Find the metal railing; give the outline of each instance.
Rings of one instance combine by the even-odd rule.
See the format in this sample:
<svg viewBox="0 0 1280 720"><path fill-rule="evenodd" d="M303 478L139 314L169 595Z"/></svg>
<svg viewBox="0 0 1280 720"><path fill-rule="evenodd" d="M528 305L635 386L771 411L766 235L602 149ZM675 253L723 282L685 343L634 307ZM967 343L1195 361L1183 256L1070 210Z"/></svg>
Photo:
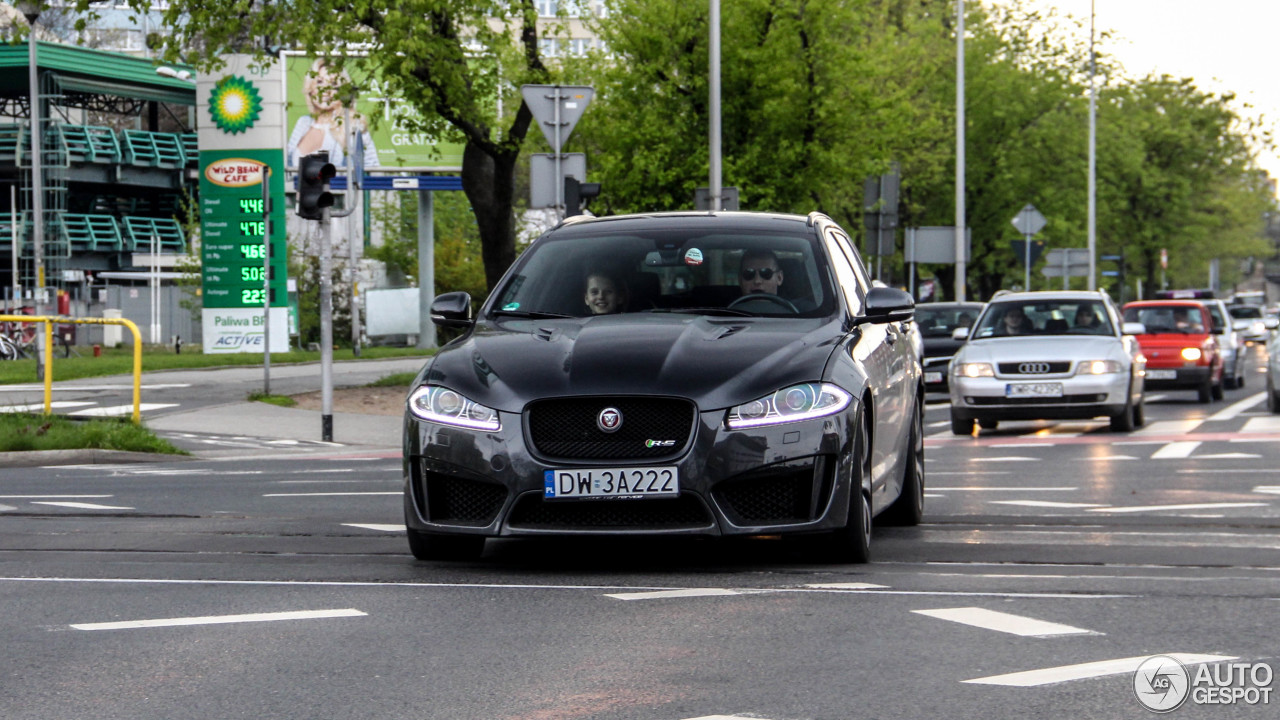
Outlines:
<svg viewBox="0 0 1280 720"><path fill-rule="evenodd" d="M44 415L52 415L53 340L53 325L58 324L121 325L129 329L133 337L133 398L132 421L136 424L140 424L140 394L142 363L142 344L139 329L131 320L120 318L77 318L62 316L0 315L0 323L42 323L44 327L44 351L43 365L44 369L43 384Z"/></svg>

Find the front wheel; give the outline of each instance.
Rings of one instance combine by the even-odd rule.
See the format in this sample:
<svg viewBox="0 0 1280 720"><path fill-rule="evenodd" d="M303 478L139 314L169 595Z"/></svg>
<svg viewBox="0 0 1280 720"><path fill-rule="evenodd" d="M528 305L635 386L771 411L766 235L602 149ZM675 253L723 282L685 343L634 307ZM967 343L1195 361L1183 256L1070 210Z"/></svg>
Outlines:
<svg viewBox="0 0 1280 720"><path fill-rule="evenodd" d="M1268 372L1266 383L1266 401L1268 410L1274 414L1280 414L1280 397L1278 397L1271 374Z"/></svg>
<svg viewBox="0 0 1280 720"><path fill-rule="evenodd" d="M886 524L902 526L916 526L921 522L923 515L925 476L922 409L917 401L909 441L910 453L906 459L902 487L899 497L887 508L881 516Z"/></svg>
<svg viewBox="0 0 1280 720"><path fill-rule="evenodd" d="M869 436L865 418L859 418L853 448L852 469L849 480L849 490L850 498L847 523L844 527L835 531L827 538L829 558L834 562L862 564L869 561L872 520L871 498L863 486L863 479L870 476L872 466Z"/></svg>

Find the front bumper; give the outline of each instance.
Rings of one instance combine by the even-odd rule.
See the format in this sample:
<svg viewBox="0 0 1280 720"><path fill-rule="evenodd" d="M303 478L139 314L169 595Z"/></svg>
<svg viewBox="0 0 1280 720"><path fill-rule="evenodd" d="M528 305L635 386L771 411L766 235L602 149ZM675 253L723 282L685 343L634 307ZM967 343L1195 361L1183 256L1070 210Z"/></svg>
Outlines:
<svg viewBox="0 0 1280 720"><path fill-rule="evenodd" d="M1161 368L1148 365L1146 371L1145 387L1152 389L1192 389L1200 387L1211 380L1212 366L1181 366L1173 368ZM1174 373L1174 378L1160 377L1170 372Z"/></svg>
<svg viewBox="0 0 1280 720"><path fill-rule="evenodd" d="M1019 376L1005 376L974 378L952 376L950 391L952 416L961 420L1087 419L1102 416L1115 416L1126 409L1130 387L1128 374L1114 373L1103 375L1077 376L1073 375ZM1009 397L1009 386L1028 383L1060 383L1063 390L1061 397Z"/></svg>
<svg viewBox="0 0 1280 720"><path fill-rule="evenodd" d="M677 456L639 461L548 461L529 449L520 414L501 413L502 429L495 433L479 432L422 421L411 415L405 417L404 478L406 524L410 529L428 533L481 535L488 537L645 534L721 536L818 532L846 525L850 494L852 429L856 403L837 415L788 424L740 430L725 429L723 411L699 412L691 440ZM544 474L546 470L660 465L677 467L681 493L675 498L544 500Z"/></svg>

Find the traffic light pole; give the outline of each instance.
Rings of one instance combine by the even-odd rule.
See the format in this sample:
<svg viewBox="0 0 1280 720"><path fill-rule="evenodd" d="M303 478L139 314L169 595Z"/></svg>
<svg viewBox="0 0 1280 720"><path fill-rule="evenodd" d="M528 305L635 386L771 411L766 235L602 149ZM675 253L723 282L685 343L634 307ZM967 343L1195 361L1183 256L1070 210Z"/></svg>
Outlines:
<svg viewBox="0 0 1280 720"><path fill-rule="evenodd" d="M333 346L331 255L331 212L329 206L324 206L321 210L320 226L321 230L320 249L320 323L321 345L321 401L322 441L333 442L333 393L332 380Z"/></svg>

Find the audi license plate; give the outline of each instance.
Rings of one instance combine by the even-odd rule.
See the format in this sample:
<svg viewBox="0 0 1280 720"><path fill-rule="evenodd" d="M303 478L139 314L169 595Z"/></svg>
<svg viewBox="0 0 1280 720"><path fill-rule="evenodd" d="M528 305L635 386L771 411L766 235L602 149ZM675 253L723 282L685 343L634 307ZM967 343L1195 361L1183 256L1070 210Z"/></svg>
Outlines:
<svg viewBox="0 0 1280 720"><path fill-rule="evenodd" d="M1006 385L1006 397L1010 398L1025 397L1063 397L1063 383L1054 383L1012 383Z"/></svg>
<svg viewBox="0 0 1280 720"><path fill-rule="evenodd" d="M640 467L630 468L604 469L600 468L547 470L544 474L544 500L576 499L631 499L647 497L674 497L679 495L679 481L676 467Z"/></svg>
<svg viewBox="0 0 1280 720"><path fill-rule="evenodd" d="M1169 369L1159 370L1154 370L1148 369L1146 372L1146 378L1153 380L1174 380L1177 376L1176 370Z"/></svg>
<svg viewBox="0 0 1280 720"><path fill-rule="evenodd" d="M924 372L924 382L929 383L941 383L943 378L943 373L939 371Z"/></svg>

